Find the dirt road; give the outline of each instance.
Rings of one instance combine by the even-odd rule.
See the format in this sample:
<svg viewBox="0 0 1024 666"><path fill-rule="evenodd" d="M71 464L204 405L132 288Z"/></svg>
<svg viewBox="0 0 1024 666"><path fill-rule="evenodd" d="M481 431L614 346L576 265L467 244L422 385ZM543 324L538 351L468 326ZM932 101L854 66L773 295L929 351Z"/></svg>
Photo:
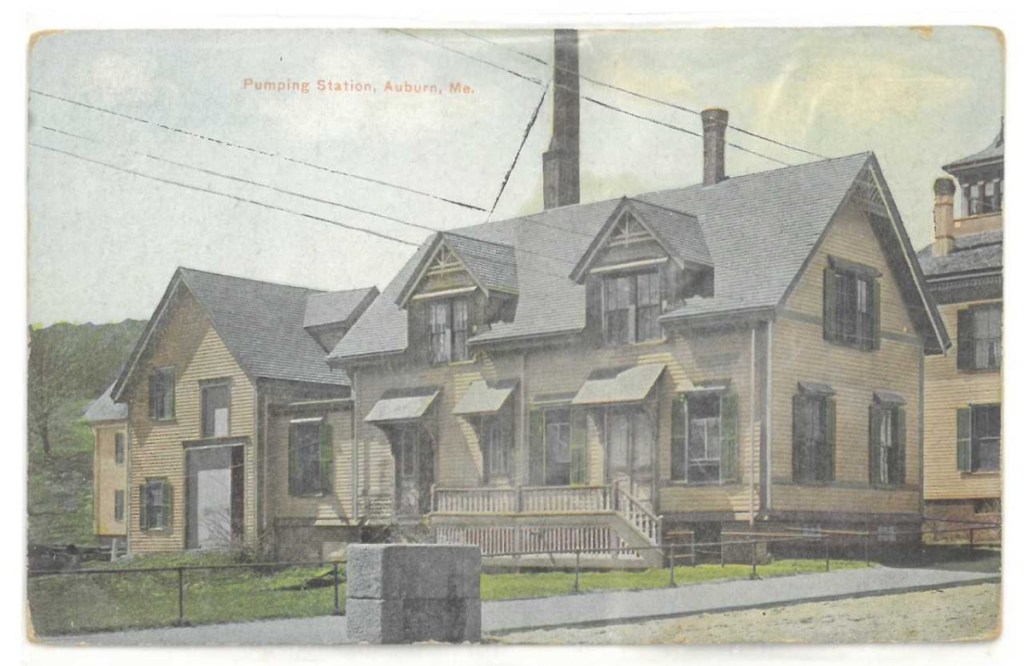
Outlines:
<svg viewBox="0 0 1024 666"><path fill-rule="evenodd" d="M566 628L520 632L494 637L493 642L523 644L646 644L687 643L693 644L787 642L842 643L879 642L915 642L983 640L996 637L999 624L1000 588L999 584L981 584L931 591L802 604L768 609L696 615L680 618L592 628Z"/></svg>

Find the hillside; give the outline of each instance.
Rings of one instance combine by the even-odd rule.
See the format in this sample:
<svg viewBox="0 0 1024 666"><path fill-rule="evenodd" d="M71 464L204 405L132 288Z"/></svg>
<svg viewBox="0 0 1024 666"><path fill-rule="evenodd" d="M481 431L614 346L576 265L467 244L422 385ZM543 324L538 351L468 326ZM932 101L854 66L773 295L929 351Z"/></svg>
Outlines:
<svg viewBox="0 0 1024 666"><path fill-rule="evenodd" d="M90 428L80 419L84 410L112 381L126 360L145 325L144 321L127 320L114 324L58 324L44 328L35 326L29 331L28 396L28 540L30 544L68 544L89 545L93 543L92 486L93 441Z"/></svg>

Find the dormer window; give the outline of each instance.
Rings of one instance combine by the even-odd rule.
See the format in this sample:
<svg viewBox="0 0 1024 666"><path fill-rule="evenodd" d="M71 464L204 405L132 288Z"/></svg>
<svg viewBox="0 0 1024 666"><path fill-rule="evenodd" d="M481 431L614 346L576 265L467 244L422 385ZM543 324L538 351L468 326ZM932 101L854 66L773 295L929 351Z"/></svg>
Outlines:
<svg viewBox="0 0 1024 666"><path fill-rule="evenodd" d="M429 303L428 326L428 335L431 363L445 363L463 361L469 358L467 343L469 328L469 309L468 298L436 300Z"/></svg>
<svg viewBox="0 0 1024 666"><path fill-rule="evenodd" d="M961 182L963 209L964 216L982 215L1002 211L1003 181L998 177L972 183Z"/></svg>
<svg viewBox="0 0 1024 666"><path fill-rule="evenodd" d="M604 337L607 344L620 345L661 338L658 321L661 311L662 304L659 273L655 270L636 273L603 277L603 321Z"/></svg>

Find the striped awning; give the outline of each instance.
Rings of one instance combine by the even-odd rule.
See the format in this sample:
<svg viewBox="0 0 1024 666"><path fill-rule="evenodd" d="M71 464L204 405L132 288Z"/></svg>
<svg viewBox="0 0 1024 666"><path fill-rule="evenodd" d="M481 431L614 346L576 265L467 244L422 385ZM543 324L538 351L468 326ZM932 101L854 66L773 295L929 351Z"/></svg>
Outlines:
<svg viewBox="0 0 1024 666"><path fill-rule="evenodd" d="M572 400L571 405L596 405L640 402L646 399L665 368L665 364L646 364L620 369L604 369L593 372Z"/></svg>
<svg viewBox="0 0 1024 666"><path fill-rule="evenodd" d="M429 410L440 391L437 387L418 387L411 389L390 390L384 393L382 397L376 402L363 421L370 423L381 423L416 420L422 418Z"/></svg>
<svg viewBox="0 0 1024 666"><path fill-rule="evenodd" d="M458 415L482 415L495 414L505 405L517 386L517 380L505 380L491 383L481 380L472 383L454 408L452 413Z"/></svg>

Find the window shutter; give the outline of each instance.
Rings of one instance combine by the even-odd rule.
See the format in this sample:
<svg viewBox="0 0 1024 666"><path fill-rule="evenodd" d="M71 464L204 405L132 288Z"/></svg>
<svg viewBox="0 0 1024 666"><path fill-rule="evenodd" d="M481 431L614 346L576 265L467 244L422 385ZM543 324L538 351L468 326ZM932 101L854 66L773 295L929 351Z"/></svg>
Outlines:
<svg viewBox="0 0 1024 666"><path fill-rule="evenodd" d="M824 435L824 441L821 461L823 473L819 480L830 482L834 480L834 469L836 430L836 403L834 397L827 397L822 400Z"/></svg>
<svg viewBox="0 0 1024 666"><path fill-rule="evenodd" d="M320 443L319 447L320 461L320 491L324 494L329 494L333 491L334 465L333 430L331 425L325 422L320 425Z"/></svg>
<svg viewBox="0 0 1024 666"><path fill-rule="evenodd" d="M958 310L957 323L957 366L959 370L969 370L974 369L973 356L974 358L973 329L973 312L967 309Z"/></svg>
<svg viewBox="0 0 1024 666"><path fill-rule="evenodd" d="M169 408L168 413L164 415L168 418L174 418L176 414L176 403L175 399L176 393L176 371L172 369L169 372L170 379L169 384L166 388L169 394L168 399Z"/></svg>
<svg viewBox="0 0 1024 666"><path fill-rule="evenodd" d="M807 473L805 469L805 461L804 451L806 436L806 424L804 420L805 408L807 397L799 393L793 396L792 423L792 476L794 481L798 482L807 478Z"/></svg>
<svg viewBox="0 0 1024 666"><path fill-rule="evenodd" d="M972 433L971 408L957 408L957 469L962 472L968 472L972 471Z"/></svg>
<svg viewBox="0 0 1024 666"><path fill-rule="evenodd" d="M736 482L739 480L738 445L738 401L735 393L724 393L720 399L721 431L721 465L720 470L722 483Z"/></svg>
<svg viewBox="0 0 1024 666"><path fill-rule="evenodd" d="M585 284L586 337L592 341L599 341L603 339L605 334L604 329L603 307L604 293L601 279L594 277L587 277Z"/></svg>
<svg viewBox="0 0 1024 666"><path fill-rule="evenodd" d="M290 426L288 440L288 486L290 495L298 495L300 490L298 476L300 468L299 451L298 453L296 438L296 430L294 426Z"/></svg>
<svg viewBox="0 0 1024 666"><path fill-rule="evenodd" d="M163 503L164 523L163 527L168 530L172 530L173 518L173 487L169 481L164 480L162 483L163 487Z"/></svg>
<svg viewBox="0 0 1024 666"><path fill-rule="evenodd" d="M139 486L139 526L141 530L148 530L148 516L146 490L146 484L144 483Z"/></svg>
<svg viewBox="0 0 1024 666"><path fill-rule="evenodd" d="M872 334L871 343L869 348L876 350L880 348L881 332L881 283L879 279L875 279L870 282L871 287L872 315Z"/></svg>
<svg viewBox="0 0 1024 666"><path fill-rule="evenodd" d="M574 485L580 485L588 483L587 457L587 415L584 407L575 407L571 409L570 458L570 483Z"/></svg>
<svg viewBox="0 0 1024 666"><path fill-rule="evenodd" d="M156 386L157 384L155 375L150 375L148 380L149 412L149 417L154 420L157 416Z"/></svg>
<svg viewBox="0 0 1024 666"><path fill-rule="evenodd" d="M882 408L879 404L872 404L869 408L869 483L874 484L879 483L879 472L880 462L879 458L881 442L881 427L883 419Z"/></svg>
<svg viewBox="0 0 1024 666"><path fill-rule="evenodd" d="M823 306L823 333L824 339L830 341L835 339L836 331L836 272L831 268L827 267L824 269Z"/></svg>
<svg viewBox="0 0 1024 666"><path fill-rule="evenodd" d="M534 485L545 485L546 477L545 417L544 412L539 409L531 409L529 419L529 484Z"/></svg>
<svg viewBox="0 0 1024 666"><path fill-rule="evenodd" d="M901 407L894 410L896 436L894 456L895 456L894 467L894 477L893 482L899 484L905 484L906 442L906 413L904 408Z"/></svg>
<svg viewBox="0 0 1024 666"><path fill-rule="evenodd" d="M688 421L686 394L681 394L673 401L672 408L671 441L671 480L685 480L687 473L687 461L686 456Z"/></svg>

